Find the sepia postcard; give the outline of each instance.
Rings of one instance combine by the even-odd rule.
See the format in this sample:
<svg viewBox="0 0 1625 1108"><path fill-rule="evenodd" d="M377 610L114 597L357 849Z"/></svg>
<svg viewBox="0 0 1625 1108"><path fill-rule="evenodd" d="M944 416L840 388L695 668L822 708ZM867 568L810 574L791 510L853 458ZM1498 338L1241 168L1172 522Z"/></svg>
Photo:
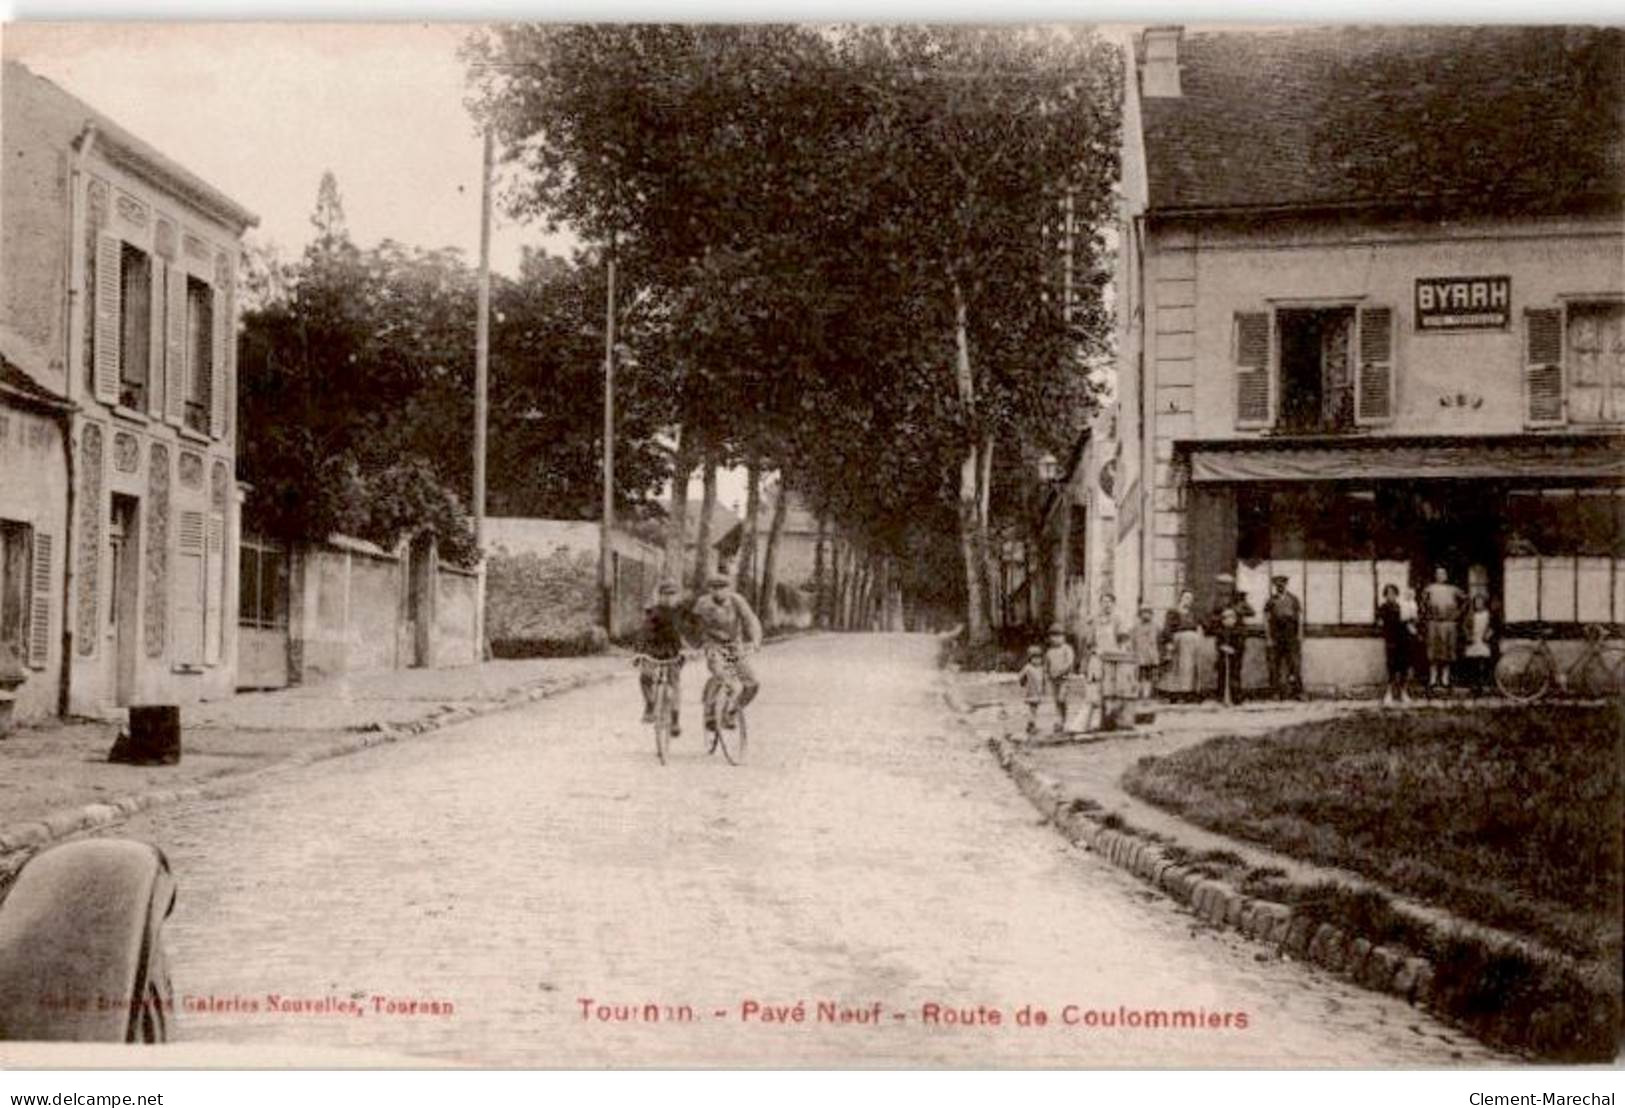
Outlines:
<svg viewBox="0 0 1625 1108"><path fill-rule="evenodd" d="M1614 1063L1621 1037L1621 706L1625 674L1625 29L1596 25L17 23L0 34L0 1067L642 1069L1406 1069Z"/></svg>

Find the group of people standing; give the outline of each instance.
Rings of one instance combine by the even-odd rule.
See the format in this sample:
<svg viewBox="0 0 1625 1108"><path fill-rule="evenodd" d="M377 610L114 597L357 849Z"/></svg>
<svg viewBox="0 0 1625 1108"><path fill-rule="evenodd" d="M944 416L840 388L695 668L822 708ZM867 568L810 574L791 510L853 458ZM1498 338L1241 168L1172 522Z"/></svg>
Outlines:
<svg viewBox="0 0 1625 1108"><path fill-rule="evenodd" d="M1186 588L1158 626L1151 608L1140 608L1137 621L1126 632L1116 623L1114 596L1103 593L1080 638L1081 659L1059 622L1051 626L1045 643L1031 645L1020 679L1029 713L1028 733L1035 733L1042 703L1053 699L1058 734L1067 728L1069 697L1081 686L1086 731L1103 722L1106 654L1132 655L1137 668L1139 699L1146 700L1159 693L1172 701L1198 701L1211 694L1227 705L1243 700L1242 675L1256 610L1231 573L1216 576L1215 601L1205 616L1197 612L1195 592ZM1412 684L1422 684L1428 694L1452 689L1452 681L1476 694L1487 690L1492 679L1497 630L1488 597L1479 591L1471 595L1450 582L1447 570L1441 566L1420 593L1385 584L1376 619L1384 640L1387 677L1384 703L1409 702ZM1270 696L1277 699L1303 699L1302 665L1305 608L1286 575L1274 575L1261 613Z"/></svg>
<svg viewBox="0 0 1625 1108"><path fill-rule="evenodd" d="M1205 619L1196 613L1194 591L1182 590L1177 606L1167 613L1159 634L1160 690L1174 701L1201 699L1206 687L1204 668L1205 641L1213 640L1216 654L1215 676L1218 696L1227 705L1242 699L1242 675L1248 637L1247 625L1256 613L1246 593L1236 588L1235 576L1224 572L1216 577L1217 598ZM1270 686L1276 697L1302 697L1302 666L1303 608L1300 599L1288 589L1288 578L1278 575L1271 578L1271 594L1264 604L1265 637Z"/></svg>
<svg viewBox="0 0 1625 1108"><path fill-rule="evenodd" d="M1475 593L1470 597L1450 581L1446 568L1435 568L1433 581L1417 595L1394 584L1385 585L1377 616L1384 640L1387 684L1383 704L1409 703L1411 686L1426 673L1425 691L1429 695L1450 690L1454 670L1457 682L1476 696L1488 691L1492 679L1498 632L1487 594Z"/></svg>

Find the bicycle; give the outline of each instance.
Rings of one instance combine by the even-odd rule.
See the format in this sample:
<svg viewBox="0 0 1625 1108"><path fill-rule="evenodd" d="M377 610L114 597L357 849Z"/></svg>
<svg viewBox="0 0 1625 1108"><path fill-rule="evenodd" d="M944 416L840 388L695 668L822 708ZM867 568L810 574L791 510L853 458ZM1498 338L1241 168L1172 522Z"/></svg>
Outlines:
<svg viewBox="0 0 1625 1108"><path fill-rule="evenodd" d="M725 671L726 677L714 672L708 680L702 696L707 727L710 737L707 754L720 750L730 765L740 765L744 760L748 737L744 709L739 704L738 647L731 645L714 645L707 650L708 659L720 658L717 668Z"/></svg>
<svg viewBox="0 0 1625 1108"><path fill-rule="evenodd" d="M660 659L640 654L634 657L634 664L642 673L651 676L653 684L653 726L657 758L661 764L666 764L672 733L672 721L675 708L673 690L684 660L680 657L671 659Z"/></svg>
<svg viewBox="0 0 1625 1108"><path fill-rule="evenodd" d="M1585 645L1579 656L1565 669L1560 669L1550 647L1550 631L1540 631L1534 644L1517 644L1503 650L1494 670L1495 684L1506 697L1518 702L1531 703L1545 696L1555 684L1561 695L1571 693L1582 698L1618 697L1625 693L1625 644L1610 634L1610 627L1591 623L1584 628Z"/></svg>

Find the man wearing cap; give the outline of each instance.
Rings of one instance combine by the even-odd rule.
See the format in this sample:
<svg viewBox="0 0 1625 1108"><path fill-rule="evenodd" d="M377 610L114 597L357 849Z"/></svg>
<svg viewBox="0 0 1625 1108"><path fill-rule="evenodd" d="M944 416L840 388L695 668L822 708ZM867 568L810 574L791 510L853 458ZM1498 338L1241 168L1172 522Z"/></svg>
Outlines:
<svg viewBox="0 0 1625 1108"><path fill-rule="evenodd" d="M1271 596L1264 606L1267 653L1272 688L1277 698L1302 698L1301 662L1303 613L1301 602L1287 587L1288 577L1277 575L1271 577Z"/></svg>
<svg viewBox="0 0 1625 1108"><path fill-rule="evenodd" d="M729 577L715 572L707 579L707 592L695 600L691 609L694 621L713 679L730 685L735 691L737 707L743 708L753 700L759 690L759 684L746 657L747 648L752 651L760 647L763 633L760 621L747 601L732 589ZM705 707L709 714L714 704L709 697Z"/></svg>

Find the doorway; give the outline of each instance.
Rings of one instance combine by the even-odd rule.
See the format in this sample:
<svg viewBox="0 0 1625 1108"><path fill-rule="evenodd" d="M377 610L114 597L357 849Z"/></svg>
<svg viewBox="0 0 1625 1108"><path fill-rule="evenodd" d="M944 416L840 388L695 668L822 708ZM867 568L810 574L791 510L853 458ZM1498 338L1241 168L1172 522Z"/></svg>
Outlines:
<svg viewBox="0 0 1625 1108"><path fill-rule="evenodd" d="M1431 582L1436 566L1445 568L1450 582L1469 594L1485 594L1496 609L1501 605L1502 575L1501 533L1504 517L1504 492L1498 487L1476 482L1431 482L1418 488L1409 495L1415 538L1411 554L1412 578L1419 588Z"/></svg>
<svg viewBox="0 0 1625 1108"><path fill-rule="evenodd" d="M113 494L108 531L111 560L112 597L108 609L109 656L115 705L124 706L135 699L140 570L139 499L133 496Z"/></svg>

